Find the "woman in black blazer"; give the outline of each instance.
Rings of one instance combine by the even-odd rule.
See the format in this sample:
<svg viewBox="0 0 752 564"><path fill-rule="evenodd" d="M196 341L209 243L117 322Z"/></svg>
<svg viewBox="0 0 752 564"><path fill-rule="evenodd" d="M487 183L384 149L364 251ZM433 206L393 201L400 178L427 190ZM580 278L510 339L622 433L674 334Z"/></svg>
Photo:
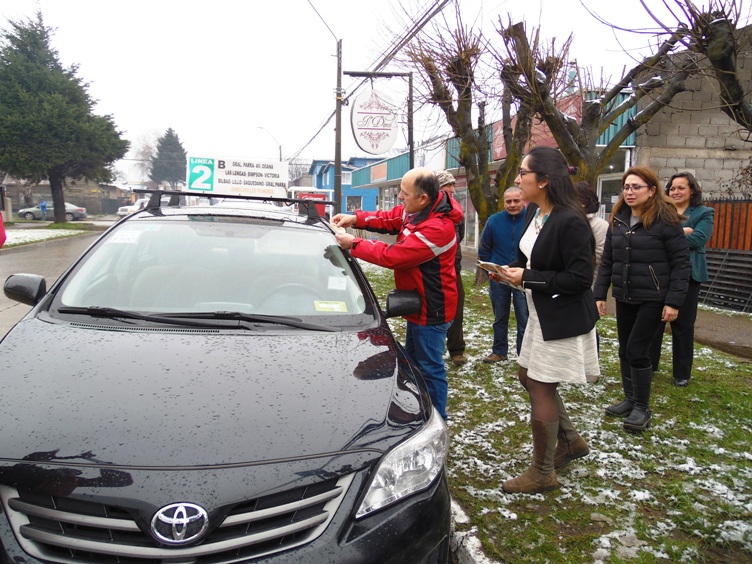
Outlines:
<svg viewBox="0 0 752 564"><path fill-rule="evenodd" d="M594 238L570 177L571 170L559 150L547 147L536 147L526 155L515 183L522 189L524 199L529 202L524 233L519 245L518 260L505 271L505 281L525 289L530 314L519 358L519 379L528 392L531 400L531 423L533 439L533 462L529 469L521 475L502 484L506 492L533 493L550 490L557 486L556 468L589 453L588 445L574 428L557 389L559 382L586 383L586 376L599 376L595 329L598 315L591 289L594 271Z"/></svg>

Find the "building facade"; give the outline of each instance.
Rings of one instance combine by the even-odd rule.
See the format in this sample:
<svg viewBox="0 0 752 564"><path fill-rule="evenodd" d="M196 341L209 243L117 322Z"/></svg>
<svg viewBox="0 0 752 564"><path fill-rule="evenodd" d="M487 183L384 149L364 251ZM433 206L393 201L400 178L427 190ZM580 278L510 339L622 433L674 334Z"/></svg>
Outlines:
<svg viewBox="0 0 752 564"><path fill-rule="evenodd" d="M686 91L678 94L669 106L657 113L646 126L637 131L635 162L653 168L664 182L677 172L687 171L693 174L701 184L704 198L708 199L750 197L744 193L743 183L735 182L752 163L752 132L743 130L720 110L719 84L709 70L686 80ZM752 27L747 27L737 32L737 76L749 97L752 93Z"/></svg>
<svg viewBox="0 0 752 564"><path fill-rule="evenodd" d="M350 212L360 209L376 209L379 190L373 187L353 185L352 176L354 170L368 166L380 160L373 158L353 157L342 163L341 182L342 193L341 212ZM335 182L335 166L333 161L325 160L313 160L309 170L309 175L311 179L311 187L318 190L324 190L333 194Z"/></svg>

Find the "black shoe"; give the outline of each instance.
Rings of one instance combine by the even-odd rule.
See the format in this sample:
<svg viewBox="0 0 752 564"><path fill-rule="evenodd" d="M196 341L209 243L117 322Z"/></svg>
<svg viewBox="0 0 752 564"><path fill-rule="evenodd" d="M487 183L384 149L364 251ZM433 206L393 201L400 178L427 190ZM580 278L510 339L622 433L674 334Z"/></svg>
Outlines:
<svg viewBox="0 0 752 564"><path fill-rule="evenodd" d="M633 432L641 432L650 427L652 416L652 412L649 408L645 409L636 406L625 420L623 426L625 430Z"/></svg>
<svg viewBox="0 0 752 564"><path fill-rule="evenodd" d="M623 418L629 416L633 409L633 403L631 399L626 399L618 404L605 408L606 415L615 417L619 417Z"/></svg>
<svg viewBox="0 0 752 564"><path fill-rule="evenodd" d="M689 383L689 379L675 379L673 384L677 387L687 387Z"/></svg>

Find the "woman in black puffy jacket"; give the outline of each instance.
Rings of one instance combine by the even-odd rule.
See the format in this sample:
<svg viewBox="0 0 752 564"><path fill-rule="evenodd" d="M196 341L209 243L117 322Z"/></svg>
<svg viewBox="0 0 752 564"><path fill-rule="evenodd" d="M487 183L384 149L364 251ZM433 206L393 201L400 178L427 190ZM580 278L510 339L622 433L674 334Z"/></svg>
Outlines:
<svg viewBox="0 0 752 564"><path fill-rule="evenodd" d="M650 357L651 344L662 323L675 320L686 296L691 269L688 244L681 225L681 217L673 204L662 192L657 174L648 167L635 166L628 169L623 176L623 192L612 211L611 225L608 231L601 264L593 291L600 315L606 315L606 297L610 285L615 299L621 373L625 399L617 405L606 408L606 415L625 417L624 429L640 432L650 425L652 414L649 405L652 376Z"/></svg>

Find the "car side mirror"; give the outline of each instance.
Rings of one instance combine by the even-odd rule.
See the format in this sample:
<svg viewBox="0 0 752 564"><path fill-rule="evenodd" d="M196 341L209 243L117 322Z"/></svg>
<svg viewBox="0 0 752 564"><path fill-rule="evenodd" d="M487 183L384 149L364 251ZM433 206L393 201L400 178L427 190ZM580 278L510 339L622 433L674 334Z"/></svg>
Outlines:
<svg viewBox="0 0 752 564"><path fill-rule="evenodd" d="M405 316L406 315L420 313L422 306L422 299L420 295L417 291L407 290L392 290L388 292L386 303L386 318Z"/></svg>
<svg viewBox="0 0 752 564"><path fill-rule="evenodd" d="M10 299L27 305L34 306L43 298L47 291L45 279L41 276L32 274L13 274L8 277L4 284L4 294Z"/></svg>

